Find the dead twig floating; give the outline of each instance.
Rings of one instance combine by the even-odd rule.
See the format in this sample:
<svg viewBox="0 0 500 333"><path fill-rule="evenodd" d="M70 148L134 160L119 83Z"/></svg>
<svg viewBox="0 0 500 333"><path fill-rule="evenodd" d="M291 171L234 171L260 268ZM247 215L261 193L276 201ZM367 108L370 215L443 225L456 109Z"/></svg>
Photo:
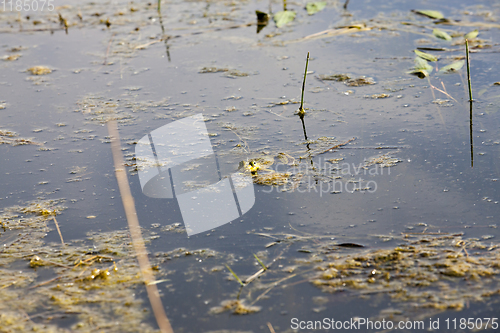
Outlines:
<svg viewBox="0 0 500 333"><path fill-rule="evenodd" d="M456 102L458 103L459 102L445 91L438 88L431 84L430 85L431 88L436 90L442 93L448 97L452 99ZM443 84L442 81L441 83Z"/></svg>
<svg viewBox="0 0 500 333"><path fill-rule="evenodd" d="M145 283L147 294L149 299L158 325L162 333L173 333L173 330L167 317L162 304L156 284L150 284L155 280L154 278L144 242L141 233L134 202L128 181L121 150L117 123L114 119L108 122L108 131L111 138L111 146L114 164L115 172L122 201L124 208L133 244L138 260L143 279Z"/></svg>
<svg viewBox="0 0 500 333"><path fill-rule="evenodd" d="M372 30L372 27L367 27L363 24L358 24L360 25L355 25L324 30L317 33L312 34L305 37L285 42L286 43L294 43L323 38L331 37L340 35L352 33Z"/></svg>
<svg viewBox="0 0 500 333"><path fill-rule="evenodd" d="M202 33L218 31L220 31L228 29L233 29L247 27L255 25L257 23L251 22L253 23L248 23L239 25L235 25L224 27L208 29L206 30L188 33L171 36L163 36L159 39L143 44L136 46L135 49L146 49L148 46L159 43L163 41L167 41L170 39L178 38L183 37L194 35L198 35Z"/></svg>
<svg viewBox="0 0 500 333"><path fill-rule="evenodd" d="M269 322L268 321L267 325L271 333L275 333L275 331L271 323Z"/></svg>
<svg viewBox="0 0 500 333"><path fill-rule="evenodd" d="M265 266L255 254L254 255L258 261L263 267L263 268L258 271L254 274L245 280L245 285L248 284L254 280L259 277L273 265L283 254L286 249L285 249L280 252L280 253L272 262Z"/></svg>
<svg viewBox="0 0 500 333"><path fill-rule="evenodd" d="M50 283L58 280L64 277L64 275L59 275L61 276L58 276L49 280L42 282L36 285L29 288L29 289L33 289Z"/></svg>
<svg viewBox="0 0 500 333"><path fill-rule="evenodd" d="M291 275L281 279L280 280L273 283L271 287L270 287L256 298L250 305L251 306L252 306L268 293L270 291L275 287L279 285L282 282L297 276L297 274L295 273Z"/></svg>
<svg viewBox="0 0 500 333"><path fill-rule="evenodd" d="M112 42L115 35L114 33L113 33L108 44L104 60L103 65L107 65L107 60L111 45Z"/></svg>
<svg viewBox="0 0 500 333"><path fill-rule="evenodd" d="M56 228L60 237L62 245L64 246L65 245L62 234L59 227L58 223L54 215L53 218L53 219L55 223Z"/></svg>
<svg viewBox="0 0 500 333"><path fill-rule="evenodd" d="M313 156L317 156L330 151L336 149L340 148L340 147L344 146L350 142L355 140L354 136L353 138L350 139L342 143L340 143L332 147L318 153Z"/></svg>

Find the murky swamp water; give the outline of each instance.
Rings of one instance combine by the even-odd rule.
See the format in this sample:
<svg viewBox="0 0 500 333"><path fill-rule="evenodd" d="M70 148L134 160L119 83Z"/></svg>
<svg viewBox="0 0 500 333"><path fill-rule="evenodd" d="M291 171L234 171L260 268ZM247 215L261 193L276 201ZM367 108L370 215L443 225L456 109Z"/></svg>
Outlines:
<svg viewBox="0 0 500 333"><path fill-rule="evenodd" d="M359 318L392 321L424 321L424 329L408 328L399 331L428 331L430 318L441 321L434 331L467 331L459 326L460 318L499 318L499 281L500 147L499 4L491 1L431 2L394 1L387 3L352 0L344 10L342 1L327 1L324 9L310 16L304 8L307 2L287 2L287 10L297 12L294 20L278 29L272 20L257 34L255 10L275 13L283 9L282 2L248 1L162 1L160 19L156 2L81 2L56 0L53 10L19 12L0 5L0 168L0 223L0 332L22 332L34 329L44 332L144 332L157 330L132 248L115 176L106 121L117 119L132 193L165 310L175 332L279 332L314 331L295 329L293 318L306 322L332 318L343 321ZM232 222L187 236L179 200L145 196L140 182L141 162L135 159L139 140L160 127L201 113L223 178L238 172L253 180L255 202L247 212ZM465 59L464 35L477 29L478 35L470 38L471 76L474 99L471 128L466 66L444 73L439 69ZM298 111L307 52L310 56L305 93L305 137ZM227 265L243 280L262 269L254 254L270 269L241 289ZM413 50L417 49L440 58L423 66ZM425 17L411 10L436 10L444 14L445 19ZM423 79L408 73L416 67L428 71ZM62 245L52 214L53 210L66 245ZM436 37L435 29L446 32L451 40ZM185 185L194 190L207 185L193 183ZM350 77L339 82L338 73ZM261 167L252 171L250 161Z"/></svg>

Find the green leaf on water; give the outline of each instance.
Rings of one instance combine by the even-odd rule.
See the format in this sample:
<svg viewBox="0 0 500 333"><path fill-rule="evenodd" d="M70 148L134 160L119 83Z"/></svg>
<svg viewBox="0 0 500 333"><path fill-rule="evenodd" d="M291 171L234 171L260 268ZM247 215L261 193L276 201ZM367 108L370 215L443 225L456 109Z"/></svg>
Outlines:
<svg viewBox="0 0 500 333"><path fill-rule="evenodd" d="M415 54L419 57L425 60L433 62L438 60L439 59L435 56L428 53L422 52L418 50L414 50Z"/></svg>
<svg viewBox="0 0 500 333"><path fill-rule="evenodd" d="M306 4L306 9L308 14L311 15L312 15L324 9L327 3L325 2L327 1L320 1L318 2L310 2Z"/></svg>
<svg viewBox="0 0 500 333"><path fill-rule="evenodd" d="M264 271L268 269L264 263L258 258L256 254L253 254L256 259L261 266L263 267Z"/></svg>
<svg viewBox="0 0 500 333"><path fill-rule="evenodd" d="M450 73L454 73L461 69L464 66L465 62L464 60L460 60L449 65L442 67L439 71L439 73L450 74Z"/></svg>
<svg viewBox="0 0 500 333"><path fill-rule="evenodd" d="M415 66L413 70L408 73L411 74L418 76L420 78L424 78L428 76L433 70L433 68L431 65L430 66L426 60L416 56L415 61Z"/></svg>
<svg viewBox="0 0 500 333"><path fill-rule="evenodd" d="M463 37L468 40L476 38L478 35L478 30L476 30L478 29L474 30L468 33Z"/></svg>
<svg viewBox="0 0 500 333"><path fill-rule="evenodd" d="M433 70L433 66L429 65L427 61L426 60L419 57L416 57L415 60L415 69L422 69L428 71L430 74Z"/></svg>
<svg viewBox="0 0 500 333"><path fill-rule="evenodd" d="M440 19L444 18L444 16L440 11L428 10L413 10L413 12L433 19Z"/></svg>
<svg viewBox="0 0 500 333"><path fill-rule="evenodd" d="M228 269L239 283L240 283L241 286L245 286L245 285L232 269L226 264L226 266Z"/></svg>
<svg viewBox="0 0 500 333"><path fill-rule="evenodd" d="M280 11L275 14L273 18L275 22L277 27L279 28L287 24L288 23L293 21L296 15L297 14L293 11Z"/></svg>
<svg viewBox="0 0 500 333"><path fill-rule="evenodd" d="M434 29L432 34L438 38L443 39L448 41L452 40L452 38L449 34L444 31L438 29Z"/></svg>
<svg viewBox="0 0 500 333"><path fill-rule="evenodd" d="M428 76L429 76L429 74L426 70L420 69L416 69L409 72L407 73L414 75L415 75L422 79Z"/></svg>

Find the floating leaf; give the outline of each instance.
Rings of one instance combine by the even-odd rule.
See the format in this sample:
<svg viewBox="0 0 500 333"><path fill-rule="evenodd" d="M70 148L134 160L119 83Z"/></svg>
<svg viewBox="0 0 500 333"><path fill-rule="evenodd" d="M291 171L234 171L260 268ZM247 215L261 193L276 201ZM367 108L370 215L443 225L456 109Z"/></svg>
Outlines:
<svg viewBox="0 0 500 333"><path fill-rule="evenodd" d="M269 16L266 12L264 12L256 10L255 13L256 11L257 20L258 24L267 24Z"/></svg>
<svg viewBox="0 0 500 333"><path fill-rule="evenodd" d="M245 286L245 285L242 281L230 267L227 264L225 265L235 278L240 284L241 286Z"/></svg>
<svg viewBox="0 0 500 333"><path fill-rule="evenodd" d="M435 51L447 51L450 49L444 48L428 47L419 47L416 49L420 50Z"/></svg>
<svg viewBox="0 0 500 333"><path fill-rule="evenodd" d="M407 73L414 75L415 75L422 79L428 76L429 76L429 74L426 70L420 69L416 69L409 72Z"/></svg>
<svg viewBox="0 0 500 333"><path fill-rule="evenodd" d="M264 263L258 258L256 254L254 254L254 256L260 265L263 267L264 271L268 269Z"/></svg>
<svg viewBox="0 0 500 333"><path fill-rule="evenodd" d="M275 22L277 27L279 28L283 26L288 23L293 21L296 15L297 14L293 11L280 11L275 14L273 18Z"/></svg>
<svg viewBox="0 0 500 333"><path fill-rule="evenodd" d="M419 57L425 60L433 62L438 60L438 58L436 56L423 52L416 50L414 50L415 54Z"/></svg>
<svg viewBox="0 0 500 333"><path fill-rule="evenodd" d="M452 38L449 34L444 31L438 29L434 29L433 31L433 35L437 37L448 41L452 40Z"/></svg>
<svg viewBox="0 0 500 333"><path fill-rule="evenodd" d="M456 72L462 68L464 66L465 62L464 60L460 60L449 65L442 67L438 72L448 74Z"/></svg>
<svg viewBox="0 0 500 333"><path fill-rule="evenodd" d="M451 25L459 22L459 20L454 20L446 18L441 18L443 19L439 19L435 21L434 20L434 24L444 24Z"/></svg>
<svg viewBox="0 0 500 333"><path fill-rule="evenodd" d="M416 56L415 61L415 66L413 70L408 73L418 76L420 78L424 78L428 76L433 70L433 68L431 65L430 66L426 60Z"/></svg>
<svg viewBox="0 0 500 333"><path fill-rule="evenodd" d="M416 57L415 60L415 69L423 69L429 72L430 74L433 70L433 68L431 65L430 66L426 60L419 57Z"/></svg>
<svg viewBox="0 0 500 333"><path fill-rule="evenodd" d="M269 16L267 13L260 11L256 10L257 20L257 33L258 33L268 24Z"/></svg>
<svg viewBox="0 0 500 333"><path fill-rule="evenodd" d="M318 2L310 2L306 4L306 9L309 15L312 15L324 9L326 5L326 1L320 1Z"/></svg>
<svg viewBox="0 0 500 333"><path fill-rule="evenodd" d="M440 19L444 18L444 16L440 11L428 10L413 10L413 12L433 19Z"/></svg>
<svg viewBox="0 0 500 333"><path fill-rule="evenodd" d="M463 37L468 40L476 38L478 35L478 30L476 30L478 29L474 30L468 33Z"/></svg>
<svg viewBox="0 0 500 333"><path fill-rule="evenodd" d="M342 244L337 244L337 246L342 247L359 248L363 248L364 246L365 245L361 245L356 243L340 243Z"/></svg>

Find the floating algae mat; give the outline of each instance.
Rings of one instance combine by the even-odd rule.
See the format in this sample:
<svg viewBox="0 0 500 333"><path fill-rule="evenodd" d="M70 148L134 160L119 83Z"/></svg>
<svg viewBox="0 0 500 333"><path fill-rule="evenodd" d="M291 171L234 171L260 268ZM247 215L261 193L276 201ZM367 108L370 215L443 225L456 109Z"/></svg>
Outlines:
<svg viewBox="0 0 500 333"><path fill-rule="evenodd" d="M280 300L282 291L292 292L304 284L309 284L328 294L348 293L352 297L367 300L381 294L389 296L399 309L381 309L372 318L384 318L389 312L392 320L405 319L408 310L416 316L411 319L427 318L446 310L463 310L468 304L487 303L498 298L500 277L500 245L486 235L481 239L467 238L462 235L426 232L427 228L420 232L405 233L400 236L378 235L368 237L400 244L376 249L353 243L341 243L330 240L331 236L321 236L310 234L274 233L270 230L249 232L249 236L271 238L277 241L262 247L252 260L229 253L223 254L207 249L194 250L179 248L166 252L155 252L151 257L157 283L165 285L173 293L178 287L169 280L177 275L176 267L182 268L186 281L229 281L228 289L217 296L209 294L205 297L217 297L199 316L210 318L227 312L240 315L252 316L263 311L262 304L269 297ZM97 329L109 332L155 332L144 298L138 296L144 287L130 239L127 231L97 232L88 233L85 239L72 241L63 245L44 241L47 232L51 230L54 218L66 210L63 200L39 200L26 205L5 208L0 217L4 233L9 239L0 252L1 327L10 332L38 331L43 332L93 332ZM237 283L224 267L227 263L241 270L250 264L250 272L258 269L252 262L256 259L268 269L258 271L258 278L244 276L247 285L235 294ZM185 231L179 224L166 226L152 225L152 231L145 231L147 244L153 242L165 235ZM314 302L318 302L325 296L314 296Z"/></svg>
<svg viewBox="0 0 500 333"><path fill-rule="evenodd" d="M89 233L85 239L73 241L64 245L53 243L45 244L44 239L55 216L64 210L63 200L46 200L33 202L23 207L17 206L6 208L0 216L0 220L3 231L15 231L9 241L4 244L0 252L0 327L7 332L93 332L97 331L114 332L158 332L150 323L147 300L138 297L143 283L128 231L97 232ZM205 257L215 256L214 252L206 250L190 251L179 249L160 256L169 260L190 254ZM156 263L154 269L159 283L169 281L165 279L160 280L162 275ZM149 241L157 237L152 235L144 240ZM174 225L169 231L177 229Z"/></svg>
<svg viewBox="0 0 500 333"><path fill-rule="evenodd" d="M4 245L0 253L0 289L0 327L5 331L16 332L38 331L42 332L95 331L96 327L107 332L154 332L153 328L143 322L147 315L143 307L143 301L135 297L137 287L142 281L127 232L120 231L89 234L87 239L66 244L46 244L43 239L48 229L47 225L52 222L52 214L64 209L60 202L50 200L33 203L24 207L13 207L6 209L0 217L3 227L8 230L14 229L18 232L15 239ZM68 327L59 327L52 321L64 319Z"/></svg>
<svg viewBox="0 0 500 333"><path fill-rule="evenodd" d="M427 316L434 311L450 309L462 310L470 302L487 302L493 295L500 295L500 245L476 239L464 239L461 235L423 236L405 235L404 243L392 249L354 251L332 245L321 246L309 260L313 262L320 262L314 268L319 272L312 276L311 283L326 292L332 293L349 290L360 297L378 293L388 294L397 302L402 302L402 309L423 313Z"/></svg>
<svg viewBox="0 0 500 333"><path fill-rule="evenodd" d="M280 246L284 249L275 260L281 265L268 268L259 281L251 282L240 291L240 300L227 300L212 309L213 314L228 311L238 314L255 312L261 310L253 307L269 297L274 298L284 292L293 292L297 285L310 284L332 297L313 296L313 301L324 299L320 304L324 304L337 297L358 299L367 302L376 301L381 295L388 296L392 304L386 308L380 305L371 320L389 319L394 321L407 319L410 313L412 320L421 320L438 315L446 310L459 311L482 304L498 304L500 293L500 244L490 241L490 237L486 235L481 239L465 237L461 234L451 234L428 232L423 232L406 233L400 236L388 235L376 235L368 237L399 243L396 247L369 248L357 243L343 243L327 240L331 237L300 233L296 234L286 233L255 232L256 235L277 239L265 247ZM314 311L319 313L328 309L324 307L317 307ZM306 254L294 259L294 251ZM259 256L266 257L266 251L262 251Z"/></svg>

